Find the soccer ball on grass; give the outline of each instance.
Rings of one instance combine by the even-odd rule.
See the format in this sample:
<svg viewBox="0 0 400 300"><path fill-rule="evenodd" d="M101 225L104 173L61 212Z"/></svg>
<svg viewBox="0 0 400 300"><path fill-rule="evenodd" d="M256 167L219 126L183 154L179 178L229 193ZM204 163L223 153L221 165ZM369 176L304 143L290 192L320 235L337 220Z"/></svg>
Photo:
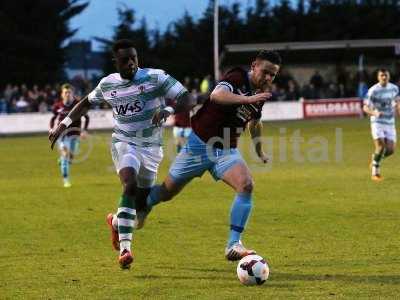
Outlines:
<svg viewBox="0 0 400 300"><path fill-rule="evenodd" d="M248 255L241 259L238 264L237 269L237 274L239 279L242 284L247 285L260 285L264 283L268 279L269 273L269 268L267 263L261 256L257 255Z"/></svg>

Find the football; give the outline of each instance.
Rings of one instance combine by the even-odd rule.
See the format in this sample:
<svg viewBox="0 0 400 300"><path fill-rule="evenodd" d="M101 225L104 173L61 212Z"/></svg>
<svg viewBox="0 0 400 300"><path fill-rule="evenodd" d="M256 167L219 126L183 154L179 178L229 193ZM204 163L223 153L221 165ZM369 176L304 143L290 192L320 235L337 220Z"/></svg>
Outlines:
<svg viewBox="0 0 400 300"><path fill-rule="evenodd" d="M245 285L260 285L264 283L268 279L269 275L269 267L267 263L261 256L257 255L248 255L241 259L238 264L237 269L237 275L241 283Z"/></svg>

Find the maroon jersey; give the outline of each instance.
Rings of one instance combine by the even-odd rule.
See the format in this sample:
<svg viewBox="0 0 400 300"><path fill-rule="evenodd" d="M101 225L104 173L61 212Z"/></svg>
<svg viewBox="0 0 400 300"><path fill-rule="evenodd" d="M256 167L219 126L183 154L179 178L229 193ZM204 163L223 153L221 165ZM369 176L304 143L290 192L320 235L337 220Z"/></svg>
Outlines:
<svg viewBox="0 0 400 300"><path fill-rule="evenodd" d="M50 127L53 128L54 126L54 122L55 120L57 125L67 116L72 109L78 102L75 98L72 103L68 105L65 105L62 100L57 101L52 107L52 111L54 115L50 121ZM81 128L81 119L78 120L73 122L69 127L70 128ZM78 131L69 131L67 135L78 135L81 133ZM86 123L85 126L86 128Z"/></svg>
<svg viewBox="0 0 400 300"><path fill-rule="evenodd" d="M174 118L175 122L174 125L178 127L191 127L190 122L190 113L189 111L187 112L182 112L175 114Z"/></svg>
<svg viewBox="0 0 400 300"><path fill-rule="evenodd" d="M213 102L208 98L200 110L192 117L191 121L193 130L204 142L208 142L211 138L218 137L220 141L227 141L224 143L215 143L213 147L221 148L223 147L236 148L238 139L249 121L255 119L261 119L262 103L260 105L252 104L246 104L224 105ZM253 94L250 85L248 74L243 68L234 68L226 73L218 85L226 85L232 93L249 96Z"/></svg>

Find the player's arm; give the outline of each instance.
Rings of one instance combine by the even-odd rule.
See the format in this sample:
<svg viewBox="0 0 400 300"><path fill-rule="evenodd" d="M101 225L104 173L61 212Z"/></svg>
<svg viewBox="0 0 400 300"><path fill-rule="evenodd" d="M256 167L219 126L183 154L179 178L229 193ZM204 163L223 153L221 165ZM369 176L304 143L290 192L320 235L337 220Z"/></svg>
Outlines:
<svg viewBox="0 0 400 300"><path fill-rule="evenodd" d="M56 128L50 132L49 137L49 139L51 143L51 149L53 149L55 143L59 137L65 130L67 128L75 121L80 119L82 116L86 114L90 107L90 103L87 96L86 95L83 99L76 104L70 112Z"/></svg>
<svg viewBox="0 0 400 300"><path fill-rule="evenodd" d="M365 100L364 101L363 110L367 115L372 116L378 117L383 113L381 112L380 112L372 106L373 91L370 89L367 94L367 96Z"/></svg>
<svg viewBox="0 0 400 300"><path fill-rule="evenodd" d="M260 102L264 102L271 97L271 93L265 92L260 93L251 96L239 95L233 93L233 88L223 83L219 83L212 92L210 96L210 100L216 103L224 105L241 104L248 104Z"/></svg>
<svg viewBox="0 0 400 300"><path fill-rule="evenodd" d="M266 154L265 154L263 150L263 146L261 141L261 137L263 126L261 121L259 120L251 120L248 124L249 131L251 136L256 153L263 163L267 163L268 162L268 158Z"/></svg>
<svg viewBox="0 0 400 300"><path fill-rule="evenodd" d="M53 129L55 121L58 115L59 114L54 113L49 122L49 130L51 131Z"/></svg>
<svg viewBox="0 0 400 300"><path fill-rule="evenodd" d="M172 107L173 106L167 106L156 112L152 119L152 123L158 126L162 125L170 115L191 110L195 104L195 102L193 98L184 86L178 81L176 79L165 73L159 75L159 83L163 92L165 98L168 99L174 100L176 104Z"/></svg>
<svg viewBox="0 0 400 300"><path fill-rule="evenodd" d="M87 135L88 128L90 120L89 116L87 113L83 115L84 120L84 124L83 129L81 133L81 137L85 138Z"/></svg>
<svg viewBox="0 0 400 300"><path fill-rule="evenodd" d="M380 112L376 109L375 109L369 105L368 104L364 104L363 106L363 110L367 115L372 116L378 117L382 115L382 112Z"/></svg>

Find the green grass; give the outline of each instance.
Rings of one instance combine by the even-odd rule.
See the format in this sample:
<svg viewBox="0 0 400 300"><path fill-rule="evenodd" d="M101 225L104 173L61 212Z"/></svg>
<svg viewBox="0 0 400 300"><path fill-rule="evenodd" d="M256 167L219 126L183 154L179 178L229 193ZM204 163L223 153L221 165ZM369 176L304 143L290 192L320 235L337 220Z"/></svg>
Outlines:
<svg viewBox="0 0 400 300"><path fill-rule="evenodd" d="M242 139L243 152L253 171L255 183L254 208L244 238L245 243L267 259L271 269L270 279L263 286L243 287L236 278L236 264L224 261L223 252L227 235L228 218L233 192L222 183L215 183L208 174L194 181L172 202L158 206L150 216L145 228L135 234L134 252L136 256L133 268L129 271L120 271L116 260L117 254L112 251L105 219L106 213L115 210L121 189L119 181L113 170L108 144L109 134L94 134L92 138L94 146L88 160L72 166L72 189L63 189L56 161L57 151L51 152L45 136L9 138L0 138L0 299L277 299L394 299L400 296L399 220L400 216L400 190L397 185L400 175L399 158L396 154L383 163L383 174L386 180L378 184L369 180L368 162L372 148L368 121L355 119L335 120L265 123L265 135L271 137L274 151L272 167L265 169L249 156L249 140L247 135ZM328 140L328 161L316 162L296 162L288 140L287 161L278 155L279 136L287 137L298 129L305 140L301 145L301 155L320 155L317 147L322 147L316 135ZM335 160L335 128L343 128L343 159ZM170 163L167 154L159 173L159 181L165 177ZM286 128L286 135L280 134L280 128ZM169 130L165 140L171 140Z"/></svg>

